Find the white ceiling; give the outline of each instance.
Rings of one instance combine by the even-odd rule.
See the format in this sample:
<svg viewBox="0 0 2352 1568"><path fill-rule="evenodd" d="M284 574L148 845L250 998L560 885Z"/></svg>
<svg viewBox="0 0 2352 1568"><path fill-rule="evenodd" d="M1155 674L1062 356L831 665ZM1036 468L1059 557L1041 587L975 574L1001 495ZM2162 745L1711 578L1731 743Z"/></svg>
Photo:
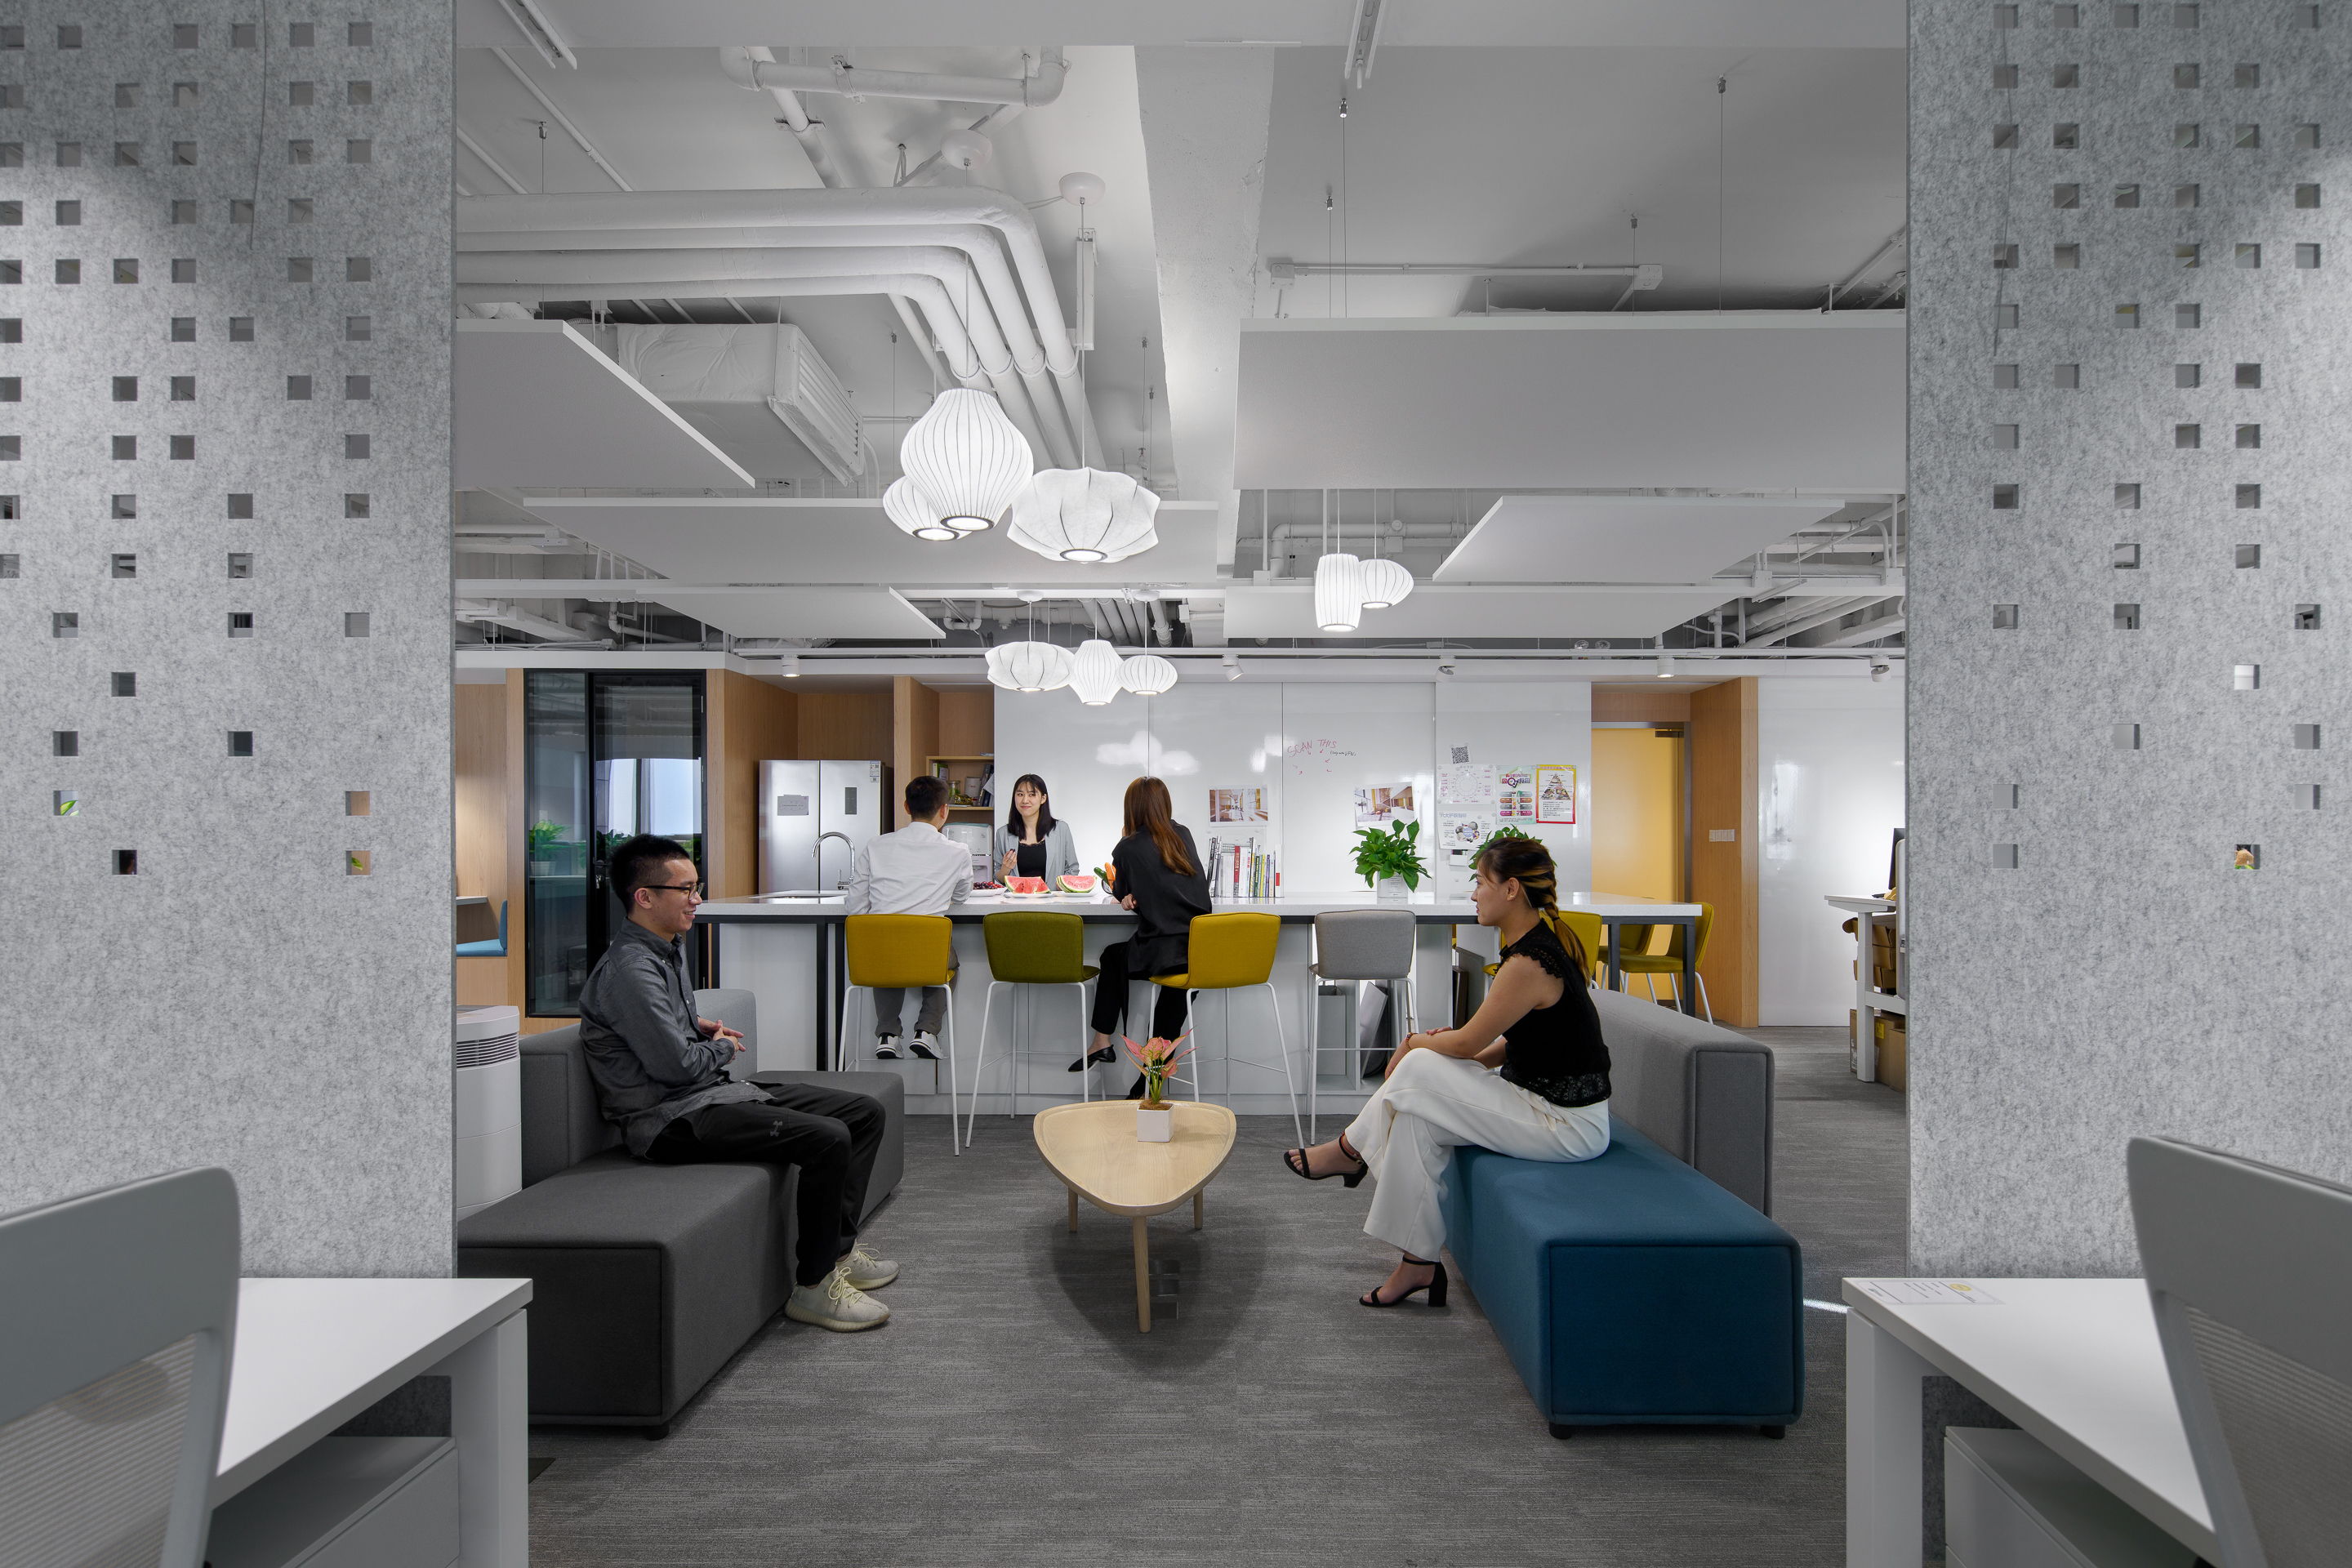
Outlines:
<svg viewBox="0 0 2352 1568"><path fill-rule="evenodd" d="M1580 315L1383 321L1319 320L1248 322L1243 334L1238 479L1245 488L1553 489L1686 488L1742 492L1791 490L1836 495L1894 492L1904 486L1905 335L1901 312Z"/></svg>
<svg viewBox="0 0 2352 1568"><path fill-rule="evenodd" d="M1156 516L1159 546L1108 567L1049 561L1012 542L1003 530L991 530L950 542L928 543L899 531L872 500L799 500L760 496L667 498L530 496L522 502L531 512L563 530L675 580L699 583L858 584L980 589L1028 584L1083 587L1091 595L1117 594L1124 584L1192 584L1214 579L1213 508L1198 503L1164 503Z"/></svg>
<svg viewBox="0 0 2352 1568"><path fill-rule="evenodd" d="M898 594L888 589L788 588L752 594L663 595L658 602L681 614L743 638L794 637L923 640L944 637L943 629Z"/></svg>
<svg viewBox="0 0 2352 1568"><path fill-rule="evenodd" d="M1388 642L1454 638L1593 638L1653 637L1722 604L1727 595L1717 589L1637 593L1577 589L1496 591L1423 584L1404 602L1387 609L1363 612L1357 632L1324 633L1316 625L1312 585L1235 586L1226 592L1224 630L1228 642L1253 637L1325 638Z"/></svg>
<svg viewBox="0 0 2352 1568"><path fill-rule="evenodd" d="M1695 582L1738 562L1840 510L1823 502L1790 500L1708 498L1511 496L1500 498L1433 573L1435 580L1471 583L1546 582L1616 583Z"/></svg>
<svg viewBox="0 0 2352 1568"><path fill-rule="evenodd" d="M455 483L462 489L534 485L750 487L752 478L703 435L562 321L468 320L457 321L453 346L453 435Z"/></svg>

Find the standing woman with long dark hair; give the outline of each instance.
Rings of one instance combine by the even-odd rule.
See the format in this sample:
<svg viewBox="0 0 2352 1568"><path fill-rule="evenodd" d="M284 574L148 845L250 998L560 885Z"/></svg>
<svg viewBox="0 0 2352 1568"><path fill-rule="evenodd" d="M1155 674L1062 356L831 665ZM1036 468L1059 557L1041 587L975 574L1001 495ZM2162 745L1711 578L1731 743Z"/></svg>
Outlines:
<svg viewBox="0 0 2352 1568"><path fill-rule="evenodd" d="M1053 879L1065 875L1079 875L1081 869L1068 825L1054 817L1045 782L1036 773L1024 773L1013 784L1007 818L997 837L999 876L1007 879L1015 876Z"/></svg>
<svg viewBox="0 0 2352 1568"><path fill-rule="evenodd" d="M1095 1052L1073 1065L1071 1071L1116 1059L1112 1036L1122 1028L1130 979L1184 973L1188 968L1190 923L1194 916L1211 912L1209 888L1202 859L1188 829L1174 821L1170 792L1162 780L1146 775L1131 782L1124 796L1123 836L1113 851L1114 892L1138 920L1135 935L1102 950L1093 1017ZM1182 1032L1188 1001L1181 988L1158 987L1150 1034L1171 1040Z"/></svg>

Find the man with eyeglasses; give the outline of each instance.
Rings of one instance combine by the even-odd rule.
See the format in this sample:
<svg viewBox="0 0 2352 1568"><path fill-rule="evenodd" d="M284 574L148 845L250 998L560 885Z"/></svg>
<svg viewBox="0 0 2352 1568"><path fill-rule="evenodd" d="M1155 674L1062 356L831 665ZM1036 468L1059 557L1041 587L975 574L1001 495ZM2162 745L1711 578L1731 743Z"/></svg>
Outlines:
<svg viewBox="0 0 2352 1568"><path fill-rule="evenodd" d="M727 1069L743 1047L741 1034L696 1015L680 940L691 928L704 892L688 853L674 840L642 835L620 846L610 860L609 885L628 915L585 983L580 1003L582 1043L606 1119L619 1124L632 1154L672 1164L748 1161L798 1165L796 1285L783 1310L790 1318L841 1332L879 1327L891 1313L866 1293L896 1279L899 1265L875 1257L856 1238L866 1189L885 1126L885 1110L873 1097L814 1083L760 1085L734 1080Z"/></svg>

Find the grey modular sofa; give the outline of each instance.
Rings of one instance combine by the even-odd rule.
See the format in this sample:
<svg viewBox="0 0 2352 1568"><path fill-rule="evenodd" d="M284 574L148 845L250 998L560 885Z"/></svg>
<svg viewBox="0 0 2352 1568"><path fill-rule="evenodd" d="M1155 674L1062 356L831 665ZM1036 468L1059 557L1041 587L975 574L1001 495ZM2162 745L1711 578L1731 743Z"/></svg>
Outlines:
<svg viewBox="0 0 2352 1568"><path fill-rule="evenodd" d="M576 1025L521 1041L522 1191L464 1219L457 1227L458 1276L532 1279L528 1410L534 1423L636 1426L654 1437L782 1304L792 1287L795 1168L756 1164L654 1165L629 1155L614 1126L602 1119ZM895 1189L903 1173L903 1082L888 1072L756 1074L756 1081L817 1081L870 1094L884 1104L888 1121L866 1201L868 1214ZM741 1021L703 998L705 1015Z"/></svg>

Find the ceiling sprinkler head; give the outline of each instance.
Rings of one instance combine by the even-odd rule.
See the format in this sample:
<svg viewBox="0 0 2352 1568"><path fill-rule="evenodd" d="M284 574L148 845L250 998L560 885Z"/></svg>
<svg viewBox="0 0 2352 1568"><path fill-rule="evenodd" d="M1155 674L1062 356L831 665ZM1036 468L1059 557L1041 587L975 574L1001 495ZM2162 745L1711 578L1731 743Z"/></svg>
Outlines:
<svg viewBox="0 0 2352 1568"><path fill-rule="evenodd" d="M987 164L992 156L993 143L988 137L975 131L960 128L950 132L941 138L940 155L944 161L956 167L969 171Z"/></svg>

